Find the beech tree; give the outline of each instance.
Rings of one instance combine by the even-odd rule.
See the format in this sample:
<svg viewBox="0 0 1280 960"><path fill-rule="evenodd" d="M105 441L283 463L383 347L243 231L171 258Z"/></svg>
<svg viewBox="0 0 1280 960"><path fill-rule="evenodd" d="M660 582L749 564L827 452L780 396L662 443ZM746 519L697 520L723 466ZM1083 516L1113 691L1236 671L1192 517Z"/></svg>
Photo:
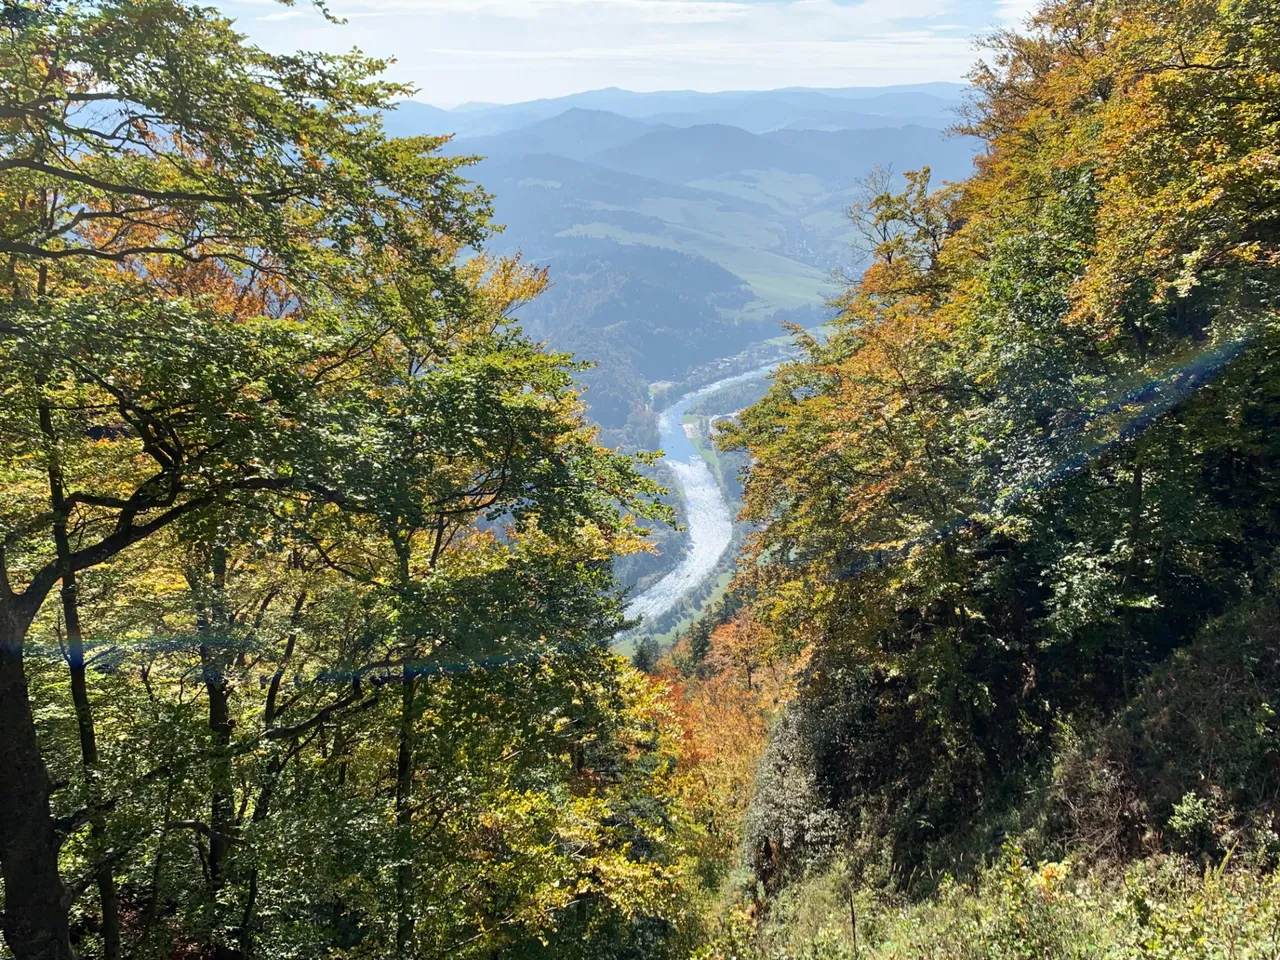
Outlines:
<svg viewBox="0 0 1280 960"><path fill-rule="evenodd" d="M611 556L640 546L632 515L651 513L653 491L627 458L599 449L583 419L567 359L538 350L506 327L506 313L540 288L541 276L514 263L463 257L489 234L487 199L463 179L464 160L440 157L441 138L385 139L377 115L406 90L377 78L383 64L358 56L270 55L248 45L214 12L168 1L6 3L0 25L0 249L7 300L0 306L0 426L6 496L0 523L0 866L4 875L4 941L19 960L72 956L71 908L94 886L103 956L123 956L122 938L158 946L153 927L123 932L116 874L136 850L155 852L147 918L158 923L166 842L146 839L186 833L199 839L206 887L179 938L199 937L218 957L256 952L265 860L241 853L242 833L269 822L284 771L307 748L334 749L335 724L378 711L389 673L398 676L397 868L394 951L413 952L415 880L410 843L421 806L413 799L423 676L501 657L551 656L569 639L598 653L621 618L607 572ZM151 592L147 582L183 583L182 602L116 603L106 622L188 630L193 642L167 667L153 657L110 656L137 669L152 706L186 704L183 660L194 649L206 707L204 745L141 770L115 745L106 757L89 684L85 636L96 634L79 587L117 578L113 590ZM65 646L80 758L72 783L54 782L33 706L31 676L49 693L48 637ZM194 769L202 770L207 815L175 817ZM164 785L167 799L122 818L128 797ZM314 605L344 614L324 630L307 626ZM341 639L362 618L384 632ZM264 700L244 696L257 666ZM287 700L280 691L287 672L301 685ZM346 680L323 681L326 662Z"/></svg>

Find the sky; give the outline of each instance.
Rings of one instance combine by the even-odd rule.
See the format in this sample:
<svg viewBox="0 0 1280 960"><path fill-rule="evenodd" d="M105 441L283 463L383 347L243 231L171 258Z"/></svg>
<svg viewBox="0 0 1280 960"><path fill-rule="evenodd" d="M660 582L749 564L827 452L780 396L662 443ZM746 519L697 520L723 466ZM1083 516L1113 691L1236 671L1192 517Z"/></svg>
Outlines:
<svg viewBox="0 0 1280 960"><path fill-rule="evenodd" d="M833 87L962 80L978 54L973 38L1001 26L1017 25L1035 0L328 0L331 13L346 20L341 26L327 23L306 0L288 8L273 0L222 0L218 4L254 42L277 53L301 49L345 52L355 47L372 56L394 59L389 75L416 88L413 99L446 107L474 101L508 103L608 87L636 90L748 90L798 86Z"/></svg>

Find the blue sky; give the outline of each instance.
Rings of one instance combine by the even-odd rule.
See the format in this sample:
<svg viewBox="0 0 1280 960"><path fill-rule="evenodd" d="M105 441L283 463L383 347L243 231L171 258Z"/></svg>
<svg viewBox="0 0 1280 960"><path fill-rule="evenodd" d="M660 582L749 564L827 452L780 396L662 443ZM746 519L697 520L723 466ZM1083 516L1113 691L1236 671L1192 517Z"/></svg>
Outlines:
<svg viewBox="0 0 1280 960"><path fill-rule="evenodd" d="M304 0L290 9L270 0L223 0L219 4L252 39L271 50L314 49L344 51L356 46L368 54L396 59L390 75L417 87L416 99L446 107L471 100L511 102L611 86L640 90L696 89L706 91L797 86L847 86L962 79L976 55L971 38L998 26L1016 24L1035 0L331 0L331 10L348 21L342 26L327 25Z"/></svg>

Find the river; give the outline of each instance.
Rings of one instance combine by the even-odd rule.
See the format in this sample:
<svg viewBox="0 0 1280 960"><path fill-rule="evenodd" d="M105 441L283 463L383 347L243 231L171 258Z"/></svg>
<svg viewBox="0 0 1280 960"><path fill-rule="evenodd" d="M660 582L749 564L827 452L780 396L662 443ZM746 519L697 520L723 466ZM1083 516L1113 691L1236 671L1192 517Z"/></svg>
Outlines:
<svg viewBox="0 0 1280 960"><path fill-rule="evenodd" d="M730 386L766 376L776 365L770 365L725 378L686 394L660 414L659 426L663 461L670 470L685 507L688 551L678 565L628 604L627 615L652 620L664 615L708 578L732 541L733 527L730 506L709 466L685 432L683 418L694 403Z"/></svg>

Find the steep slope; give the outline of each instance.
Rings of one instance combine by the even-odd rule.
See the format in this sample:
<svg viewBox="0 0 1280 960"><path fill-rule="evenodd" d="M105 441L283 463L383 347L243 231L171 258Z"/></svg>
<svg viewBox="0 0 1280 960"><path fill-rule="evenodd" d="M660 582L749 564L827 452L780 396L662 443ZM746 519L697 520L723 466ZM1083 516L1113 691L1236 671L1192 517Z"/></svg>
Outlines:
<svg viewBox="0 0 1280 960"><path fill-rule="evenodd" d="M1271 53L1280 48L1280 25L1258 5L1062 1L1045 5L1036 37L998 36L973 117L990 150L975 175L956 190L931 191L919 176L872 199L866 212L882 231L869 269L846 292L829 338L806 340L764 400L741 412L727 436L749 459L742 516L758 530L741 556L744 587L723 626L702 635L705 665L770 662L797 653L795 695L771 725L743 845L754 874L752 910L769 924L828 885L832 957L1229 957L1280 944L1275 906L1280 777L1273 705L1280 690L1280 366L1277 126ZM821 905L758 955L792 955L830 925ZM904 921L892 950L860 952L857 939L891 913ZM796 147L820 138L792 133L772 138Z"/></svg>

